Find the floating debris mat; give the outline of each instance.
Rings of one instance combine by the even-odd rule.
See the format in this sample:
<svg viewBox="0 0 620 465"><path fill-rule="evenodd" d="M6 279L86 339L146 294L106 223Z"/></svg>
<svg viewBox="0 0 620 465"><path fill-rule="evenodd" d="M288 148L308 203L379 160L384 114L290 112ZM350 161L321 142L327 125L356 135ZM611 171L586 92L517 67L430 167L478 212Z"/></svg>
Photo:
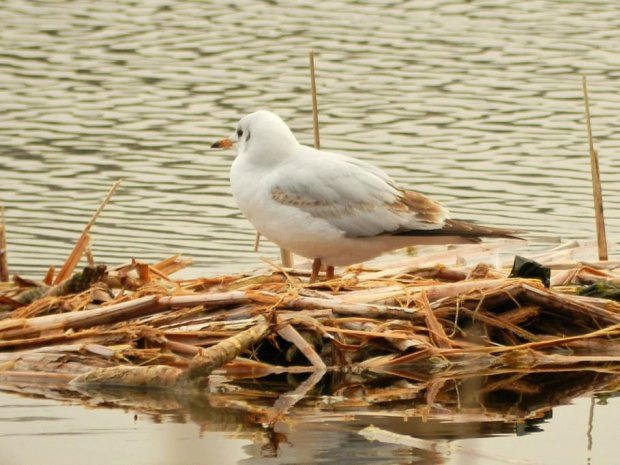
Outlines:
<svg viewBox="0 0 620 465"><path fill-rule="evenodd" d="M508 278L509 270L497 270L483 263L471 269L413 265L402 262L396 266L371 269L353 268L334 280L307 285L307 271L274 269L252 276L241 275L185 280L171 280L170 275L188 264L175 256L154 266L136 262L110 270L101 265L87 268L55 286L19 279L0 285L0 377L6 379L63 378L77 385L145 386L186 390L205 387L213 373L239 379L319 371L381 374L402 377L440 375L444 378L505 370L576 369L583 367L604 367L605 372L617 372L620 359L620 304L609 298L592 297L592 293L616 292L620 278L613 272L580 265L552 274L550 290L538 279Z"/></svg>

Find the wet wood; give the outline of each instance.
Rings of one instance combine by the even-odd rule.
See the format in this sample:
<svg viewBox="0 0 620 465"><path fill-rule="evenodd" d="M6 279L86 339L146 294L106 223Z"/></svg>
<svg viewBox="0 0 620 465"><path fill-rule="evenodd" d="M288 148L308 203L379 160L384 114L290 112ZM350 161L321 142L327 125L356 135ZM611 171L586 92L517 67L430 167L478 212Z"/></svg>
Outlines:
<svg viewBox="0 0 620 465"><path fill-rule="evenodd" d="M232 337L226 339L220 343L201 352L193 359L188 368L179 379L176 385L177 388L198 387L209 377L214 370L233 360L252 345L260 341L271 332L271 326L267 323L261 323Z"/></svg>
<svg viewBox="0 0 620 465"><path fill-rule="evenodd" d="M178 379L182 373L182 370L172 367L157 365L155 366L140 367L132 366L122 366L96 369L79 376L72 380L73 385L82 385L86 386L91 385L103 386L124 387L169 388L174 387Z"/></svg>

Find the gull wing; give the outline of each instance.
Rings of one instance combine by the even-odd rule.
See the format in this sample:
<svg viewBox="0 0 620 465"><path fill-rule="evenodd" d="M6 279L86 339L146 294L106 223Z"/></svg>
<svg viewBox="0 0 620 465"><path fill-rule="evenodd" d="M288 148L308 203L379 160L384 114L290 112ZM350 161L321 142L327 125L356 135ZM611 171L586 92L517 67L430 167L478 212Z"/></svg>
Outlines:
<svg viewBox="0 0 620 465"><path fill-rule="evenodd" d="M360 160L337 154L330 154L305 147L303 157L292 162L293 167L287 165L287 179L280 179L271 189L272 199L280 204L298 208L315 218L322 219L339 229L348 237L366 237L415 230L440 230L443 226L448 212L436 202L421 194L400 189L386 173L375 167Z"/></svg>

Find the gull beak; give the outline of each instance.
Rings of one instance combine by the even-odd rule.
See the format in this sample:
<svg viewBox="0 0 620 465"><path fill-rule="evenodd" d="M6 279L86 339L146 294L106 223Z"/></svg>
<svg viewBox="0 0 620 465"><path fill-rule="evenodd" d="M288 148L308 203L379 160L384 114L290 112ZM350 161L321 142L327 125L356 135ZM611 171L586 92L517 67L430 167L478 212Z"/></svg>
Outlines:
<svg viewBox="0 0 620 465"><path fill-rule="evenodd" d="M232 141L228 138L224 138L215 142L211 145L211 148L229 148L233 146L234 142Z"/></svg>

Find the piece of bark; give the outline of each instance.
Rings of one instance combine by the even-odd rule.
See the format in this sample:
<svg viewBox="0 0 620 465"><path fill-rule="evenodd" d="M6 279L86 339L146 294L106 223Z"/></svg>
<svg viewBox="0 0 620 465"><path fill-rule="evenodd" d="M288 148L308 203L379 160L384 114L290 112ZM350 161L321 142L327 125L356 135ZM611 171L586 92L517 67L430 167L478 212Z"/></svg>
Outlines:
<svg viewBox="0 0 620 465"><path fill-rule="evenodd" d="M188 368L179 379L175 387L179 389L199 388L212 372L227 363L233 360L252 345L260 341L271 332L271 326L266 322L256 325L240 333L204 350L192 360Z"/></svg>

